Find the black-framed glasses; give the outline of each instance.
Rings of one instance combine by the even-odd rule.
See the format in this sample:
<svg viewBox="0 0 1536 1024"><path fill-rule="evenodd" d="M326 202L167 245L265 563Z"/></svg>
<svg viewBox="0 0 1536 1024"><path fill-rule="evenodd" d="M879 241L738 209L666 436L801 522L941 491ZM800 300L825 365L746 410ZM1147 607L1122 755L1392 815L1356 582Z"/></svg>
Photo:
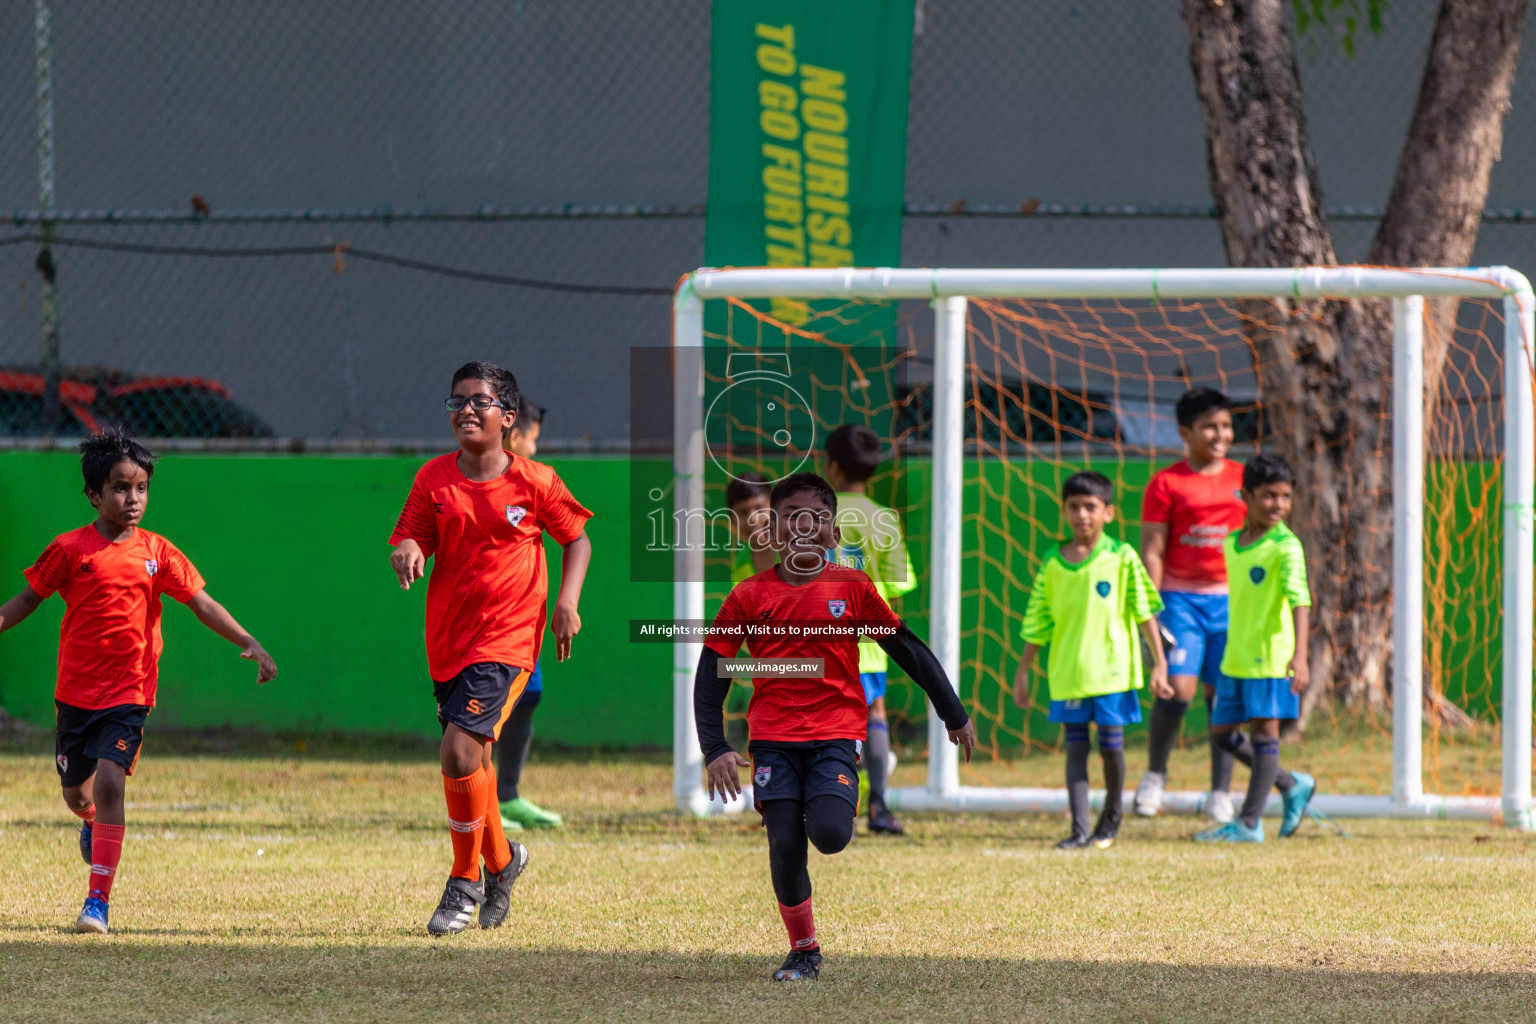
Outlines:
<svg viewBox="0 0 1536 1024"><path fill-rule="evenodd" d="M496 398L481 393L470 397L456 395L447 399L444 404L449 412L460 412L467 406L471 406L478 411L483 411L492 407L505 408Z"/></svg>

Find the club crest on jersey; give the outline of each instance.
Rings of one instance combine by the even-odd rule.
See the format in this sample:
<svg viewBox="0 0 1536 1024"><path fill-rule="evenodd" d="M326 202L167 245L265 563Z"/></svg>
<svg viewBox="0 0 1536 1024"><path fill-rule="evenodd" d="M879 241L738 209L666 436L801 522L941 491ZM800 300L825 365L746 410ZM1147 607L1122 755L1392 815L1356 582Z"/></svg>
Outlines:
<svg viewBox="0 0 1536 1024"><path fill-rule="evenodd" d="M771 766L763 766L757 768L754 773L753 780L754 786L758 788L766 788L771 778Z"/></svg>
<svg viewBox="0 0 1536 1024"><path fill-rule="evenodd" d="M1111 592L1111 584L1107 581L1099 581L1095 586L1095 590L1100 597L1108 598Z"/></svg>
<svg viewBox="0 0 1536 1024"><path fill-rule="evenodd" d="M517 527L526 515L527 511L523 506L507 505L505 511L506 518L510 525Z"/></svg>
<svg viewBox="0 0 1536 1024"><path fill-rule="evenodd" d="M60 754L56 756L56 762L61 773L68 771L68 760L67 755Z"/></svg>
<svg viewBox="0 0 1536 1024"><path fill-rule="evenodd" d="M1256 566L1249 569L1249 575L1253 583L1258 584L1262 582L1266 575L1264 568Z"/></svg>
<svg viewBox="0 0 1536 1024"><path fill-rule="evenodd" d="M844 614L846 610L847 604L845 600L828 600L828 609L831 615L835 618L841 618Z"/></svg>
<svg viewBox="0 0 1536 1024"><path fill-rule="evenodd" d="M145 559L144 564L148 575L152 577L156 575L159 568L157 559Z"/></svg>

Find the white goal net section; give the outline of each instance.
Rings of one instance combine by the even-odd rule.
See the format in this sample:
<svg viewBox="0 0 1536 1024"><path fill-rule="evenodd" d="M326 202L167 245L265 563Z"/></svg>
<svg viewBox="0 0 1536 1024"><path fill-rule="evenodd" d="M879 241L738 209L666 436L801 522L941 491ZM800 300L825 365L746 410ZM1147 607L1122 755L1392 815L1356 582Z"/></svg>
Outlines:
<svg viewBox="0 0 1536 1024"><path fill-rule="evenodd" d="M903 514L918 585L898 608L924 635L978 723L980 755L1004 758L1059 743L1041 708L1024 715L1009 700L1025 597L1044 550L1061 535L1056 494L1067 473L1091 467L1112 478L1122 510L1119 536L1133 538L1140 493L1153 469L1181 455L1171 405L1190 386L1218 387L1234 399L1239 459L1263 444L1266 406L1261 381L1278 379L1263 338L1330 308L1313 300L1390 299L1394 335L1372 442L1391 451L1390 495L1369 492L1377 507L1390 499L1393 655L1391 712L1370 717L1352 741L1373 776L1315 804L1335 816L1481 817L1531 829L1533 500L1536 496L1532 290L1525 276L1506 268L1339 268L1124 270L704 268L683 278L675 295L673 324L672 557L675 619L701 623L727 590L731 559L711 527L723 519L725 482L754 468L770 480L817 465L814 454L838 424L865 423L887 441L899 467L871 481L872 494ZM907 810L1054 812L1066 807L1065 790L962 785L958 753L929 714L927 785L891 791L891 806ZM692 637L674 646L674 792L680 812L699 814L750 807L750 792L729 806L707 800L691 706L700 643ZM1474 748L1423 710L1457 707L1498 735L1499 748ZM916 720L926 714L919 692L892 684L893 711ZM1204 793L1168 793L1165 810L1195 812ZM1341 563L1342 551L1308 552L1315 575ZM1346 505L1357 482L1343 481L1336 499Z"/></svg>

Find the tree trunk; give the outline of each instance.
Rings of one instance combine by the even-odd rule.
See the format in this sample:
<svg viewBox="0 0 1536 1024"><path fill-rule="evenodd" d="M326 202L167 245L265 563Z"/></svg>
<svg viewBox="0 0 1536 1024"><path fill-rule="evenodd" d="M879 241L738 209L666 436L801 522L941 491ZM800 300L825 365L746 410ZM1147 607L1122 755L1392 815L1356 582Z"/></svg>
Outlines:
<svg viewBox="0 0 1536 1024"><path fill-rule="evenodd" d="M1332 302L1280 300L1250 304L1259 369L1269 443L1297 470L1297 499L1292 524L1307 547L1313 594L1312 685L1303 701L1304 716L1324 693L1335 692L1349 704L1385 705L1390 677L1392 530L1390 475L1390 303L1384 300ZM1289 0L1183 0L1193 70L1206 133L1209 174L1229 265L1276 267L1335 263L1297 70ZM1438 22L1419 102L1371 262L1465 265L1475 235L1501 133L1525 0L1446 0ZM1438 381L1447 346L1440 344L1429 379Z"/></svg>
<svg viewBox="0 0 1536 1024"><path fill-rule="evenodd" d="M1470 266L1493 167L1501 152L1505 112L1509 106L1527 0L1443 0L1430 44L1420 90L1384 216L1372 243L1367 263L1396 266ZM1456 299L1438 299L1427 302L1425 391L1431 404L1437 399L1456 314Z"/></svg>

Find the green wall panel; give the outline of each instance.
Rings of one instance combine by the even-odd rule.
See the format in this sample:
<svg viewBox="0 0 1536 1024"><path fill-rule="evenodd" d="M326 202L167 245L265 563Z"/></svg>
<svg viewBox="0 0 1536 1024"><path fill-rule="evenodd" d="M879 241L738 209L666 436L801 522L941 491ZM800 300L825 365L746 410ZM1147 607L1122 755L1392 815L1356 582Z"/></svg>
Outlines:
<svg viewBox="0 0 1536 1024"><path fill-rule="evenodd" d="M389 569L386 539L422 456L211 455L172 454L157 469L146 526L171 538L204 573L211 592L269 647L283 672L273 684L257 688L252 667L175 602L167 602L158 723L189 727L248 726L270 729L437 733L422 641L424 584L403 594ZM548 460L595 515L588 528L594 551L582 603L583 627L570 662L557 665L546 634L546 695L536 722L541 738L570 746L667 747L671 740L671 646L628 643L629 618L670 616L673 590L667 585L629 582L627 459L567 457ZM1013 746L1027 736L1053 743L1057 732L1040 708L1026 721L1008 697L1024 600L1039 556L1059 529L1058 484L1080 464L984 462L966 466L962 622L965 631L961 692L976 708L983 741ZM1431 624L1430 665L1448 696L1475 714L1497 707L1500 658L1498 517L1474 510L1498 509L1497 468L1472 462L1431 468L1427 488L1453 511L1427 539L1429 562L1448 550L1443 624ZM25 584L21 573L53 535L89 522L94 514L80 491L78 460L70 453L0 452L0 498L7 515L0 536L0 591L7 597ZM54 598L27 622L0 637L0 701L10 713L40 724L49 723L61 602ZM905 465L908 540L921 583L900 609L920 635L927 637L928 463L915 459ZM1092 464L1120 485L1118 536L1136 544L1140 496L1151 468L1145 461L1107 460ZM888 704L897 716L923 717L922 693L894 673ZM887 473L873 496L891 502L895 483ZM559 548L548 544L552 575L558 572Z"/></svg>
<svg viewBox="0 0 1536 1024"><path fill-rule="evenodd" d="M388 565L388 536L422 457L215 455L172 454L160 461L144 526L169 538L191 558L208 581L209 591L267 646L279 663L280 678L262 688L254 684L254 668L174 601L166 601L160 692L155 722L186 727L234 726L437 733L423 644L424 583L401 592ZM536 723L541 737L575 746L671 745L670 648L627 644L628 617L670 614L671 587L629 584L625 511L628 465L623 459L549 459L577 497L596 513L588 528L595 551L582 602L583 627L569 662L556 665L548 635L544 663L546 694ZM92 521L94 514L81 492L78 459L67 453L0 452L0 501L8 512L0 544L0 587L7 596L25 584L21 573L54 535ZM41 724L50 723L57 636L64 605L56 597L20 626L0 637L0 702L13 714ZM560 549L549 543L552 574L558 571Z"/></svg>

